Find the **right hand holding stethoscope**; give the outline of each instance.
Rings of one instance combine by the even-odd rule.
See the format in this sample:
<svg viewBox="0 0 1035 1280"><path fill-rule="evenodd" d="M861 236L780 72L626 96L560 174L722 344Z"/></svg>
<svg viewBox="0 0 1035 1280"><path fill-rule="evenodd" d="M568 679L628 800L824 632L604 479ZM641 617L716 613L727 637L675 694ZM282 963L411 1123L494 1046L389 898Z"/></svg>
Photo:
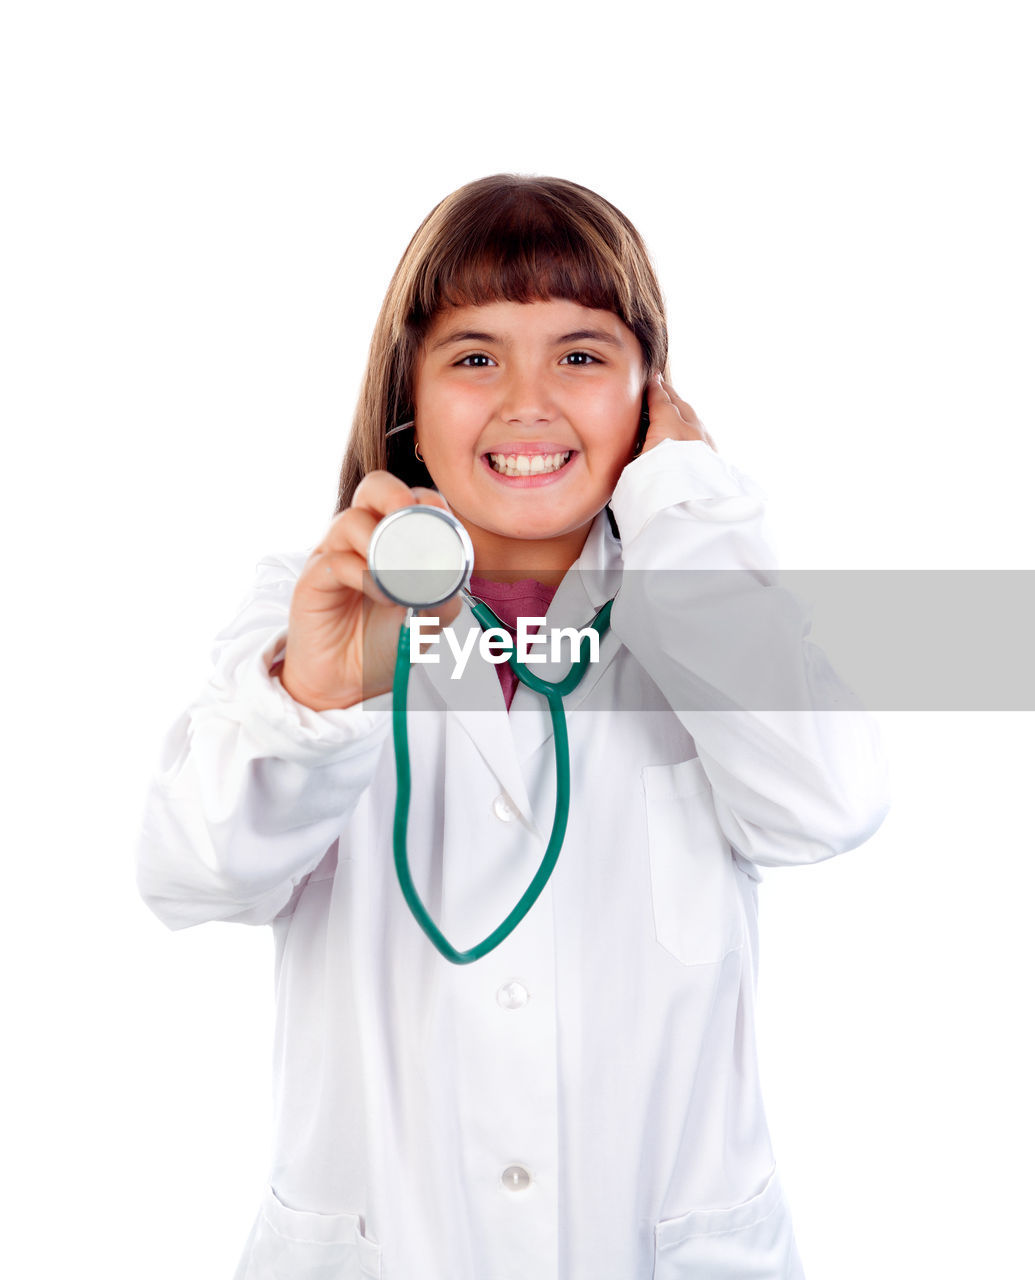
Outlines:
<svg viewBox="0 0 1035 1280"><path fill-rule="evenodd" d="M367 474L356 488L350 507L336 517L303 568L291 600L287 640L279 680L296 701L316 711L343 708L391 689L400 627L407 610L390 602L377 588L367 571L367 551L373 531L384 516L413 504L447 508L443 498L432 489L411 488L385 470ZM438 611L446 622L459 606L452 602Z"/></svg>

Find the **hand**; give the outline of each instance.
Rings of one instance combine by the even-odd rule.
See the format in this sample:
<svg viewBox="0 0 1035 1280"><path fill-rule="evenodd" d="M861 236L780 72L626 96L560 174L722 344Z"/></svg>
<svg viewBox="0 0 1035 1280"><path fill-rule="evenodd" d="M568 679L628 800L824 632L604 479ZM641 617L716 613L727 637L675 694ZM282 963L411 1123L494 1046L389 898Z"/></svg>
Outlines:
<svg viewBox="0 0 1035 1280"><path fill-rule="evenodd" d="M647 452L665 439L689 441L702 440L714 450L715 445L691 406L677 396L671 386L659 373L647 385L647 400L650 423L644 441L641 453Z"/></svg>
<svg viewBox="0 0 1035 1280"><path fill-rule="evenodd" d="M388 472L378 471L367 474L357 487L349 508L339 514L307 561L295 587L290 608L288 633L280 679L285 689L297 701L317 711L347 707L392 687L399 629L407 610L387 600L375 587L367 570L367 552L373 530L385 515L413 504L447 507L440 495L431 489L412 489ZM448 605L439 612L448 616Z"/></svg>

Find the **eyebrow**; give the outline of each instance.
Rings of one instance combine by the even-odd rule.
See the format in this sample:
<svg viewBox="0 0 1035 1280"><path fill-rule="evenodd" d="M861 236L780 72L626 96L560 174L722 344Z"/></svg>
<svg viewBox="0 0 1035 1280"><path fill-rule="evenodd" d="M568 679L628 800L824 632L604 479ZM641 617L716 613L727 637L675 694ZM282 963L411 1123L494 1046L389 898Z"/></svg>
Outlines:
<svg viewBox="0 0 1035 1280"><path fill-rule="evenodd" d="M622 345L621 340L605 330L595 329L582 329L558 336L550 340L550 345L560 345L581 341L595 341L618 347ZM460 342L472 342L501 345L503 341L498 335L472 330L457 330L448 333L433 345L432 351Z"/></svg>
<svg viewBox="0 0 1035 1280"><path fill-rule="evenodd" d="M457 330L448 333L433 345L431 350L436 350L455 343L468 341L491 344L498 344L500 340L496 335L470 330Z"/></svg>
<svg viewBox="0 0 1035 1280"><path fill-rule="evenodd" d="M570 342L587 341L597 341L617 347L622 345L621 341L608 331L596 329L582 329L561 336L554 341L556 345L566 344Z"/></svg>

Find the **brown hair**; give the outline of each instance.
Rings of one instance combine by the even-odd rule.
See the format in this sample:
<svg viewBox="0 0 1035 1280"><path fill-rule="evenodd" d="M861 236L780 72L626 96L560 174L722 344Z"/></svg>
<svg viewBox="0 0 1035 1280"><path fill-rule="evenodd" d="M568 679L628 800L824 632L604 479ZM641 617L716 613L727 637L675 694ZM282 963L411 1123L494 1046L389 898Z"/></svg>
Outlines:
<svg viewBox="0 0 1035 1280"><path fill-rule="evenodd" d="M387 439L389 429L414 417L413 378L426 334L442 307L480 305L500 301L529 302L563 299L616 314L637 337L643 352L646 379L664 370L667 359L667 328L662 295L642 238L628 219L605 199L584 187L562 179L503 174L480 179L457 190L435 207L417 230L394 273L375 326L352 429L341 469L337 512L346 509L362 476L374 469L388 469L409 485L431 485L430 477L413 453L413 433L407 430Z"/></svg>

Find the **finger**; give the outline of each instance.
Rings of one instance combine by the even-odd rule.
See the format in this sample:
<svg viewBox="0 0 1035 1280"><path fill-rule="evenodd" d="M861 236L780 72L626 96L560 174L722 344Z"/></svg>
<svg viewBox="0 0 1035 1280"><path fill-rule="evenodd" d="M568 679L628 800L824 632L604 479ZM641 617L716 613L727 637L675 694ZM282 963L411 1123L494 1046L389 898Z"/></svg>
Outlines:
<svg viewBox="0 0 1035 1280"><path fill-rule="evenodd" d="M715 445L691 406L674 392L672 386L659 375L647 384L647 411L650 417L650 427L647 431L644 453L664 439L685 440L702 440L714 450Z"/></svg>
<svg viewBox="0 0 1035 1280"><path fill-rule="evenodd" d="M372 602L394 608L400 607L380 591L368 569L368 563L365 549L361 551L350 548L325 547L313 553L305 567L299 582L318 594L323 603L319 605L320 610L337 610L341 608L345 598L352 593L365 596Z"/></svg>
<svg viewBox="0 0 1035 1280"><path fill-rule="evenodd" d="M662 384L663 388L677 406L686 420L696 424L699 420L695 410L684 400L677 394L670 383L664 382Z"/></svg>
<svg viewBox="0 0 1035 1280"><path fill-rule="evenodd" d="M309 581L314 588L326 592L336 592L347 588L361 592L379 604L395 605L377 587L367 571L370 541L381 520L397 511L420 505L448 510L448 506L436 490L421 487L411 488L388 472L376 471L367 474L356 488L352 505L336 516L313 555L324 558L319 565L313 565ZM337 573L338 565L347 566L348 572ZM333 559L340 554L346 556L341 561ZM348 558L351 553L357 557L356 562Z"/></svg>
<svg viewBox="0 0 1035 1280"><path fill-rule="evenodd" d="M678 417L682 418L678 407L668 389L659 375L648 383L647 390L648 409L652 419L658 414L672 412Z"/></svg>
<svg viewBox="0 0 1035 1280"><path fill-rule="evenodd" d="M373 471L364 476L357 487L353 496L351 506L368 510L380 518L396 510L413 505L417 500L413 490L397 477L386 471ZM433 490L422 490L429 495Z"/></svg>
<svg viewBox="0 0 1035 1280"><path fill-rule="evenodd" d="M348 591L362 593L364 589L364 574L366 570L366 556L353 549L325 547L313 553L303 574L305 582L315 590L332 594Z"/></svg>
<svg viewBox="0 0 1035 1280"><path fill-rule="evenodd" d="M410 490L411 496L411 502L417 505L433 506L448 511L449 507L442 495L436 490L423 487L415 487Z"/></svg>
<svg viewBox="0 0 1035 1280"><path fill-rule="evenodd" d="M715 443L705 425L697 415L697 411L681 397L677 396L676 391L672 388L672 383L668 383L662 378L661 386L676 405L684 421L689 422L700 431L702 439L714 449Z"/></svg>
<svg viewBox="0 0 1035 1280"><path fill-rule="evenodd" d="M683 419L698 432L702 439L714 450L715 446L712 438L704 425L691 406L669 389L669 393L678 409Z"/></svg>
<svg viewBox="0 0 1035 1280"><path fill-rule="evenodd" d="M316 549L317 552L328 551L357 551L365 555L371 537L381 517L375 510L363 506L348 508L335 517Z"/></svg>
<svg viewBox="0 0 1035 1280"><path fill-rule="evenodd" d="M648 409L651 426L663 434L671 435L675 438L697 438L700 431L700 424L695 413L689 405L675 397L668 386L659 380L650 382L647 389Z"/></svg>
<svg viewBox="0 0 1035 1280"><path fill-rule="evenodd" d="M676 393L672 384L659 375L658 385L664 394L677 410L684 421L691 425L699 426L699 419L693 407Z"/></svg>
<svg viewBox="0 0 1035 1280"><path fill-rule="evenodd" d="M333 593L348 589L359 592L378 604L395 604L377 586L368 570L369 548L372 537L383 517L364 507L351 507L337 516L306 566L304 574L308 583L321 592ZM405 507L418 505L411 501ZM406 493L414 497L407 488Z"/></svg>

